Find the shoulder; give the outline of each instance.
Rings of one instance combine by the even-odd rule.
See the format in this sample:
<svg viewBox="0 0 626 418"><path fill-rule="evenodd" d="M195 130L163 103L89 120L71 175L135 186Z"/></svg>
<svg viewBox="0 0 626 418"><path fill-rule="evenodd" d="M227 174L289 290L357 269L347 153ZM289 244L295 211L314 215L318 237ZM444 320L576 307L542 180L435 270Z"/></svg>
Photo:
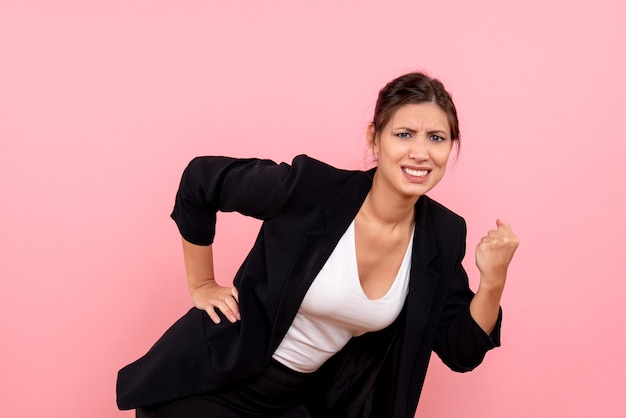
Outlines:
<svg viewBox="0 0 626 418"><path fill-rule="evenodd" d="M466 233L466 224L464 218L437 201L427 196L423 196L423 204L432 224L436 231L440 231L441 232L437 235L460 234L464 237Z"/></svg>
<svg viewBox="0 0 626 418"><path fill-rule="evenodd" d="M424 216L419 225L425 230L423 233L427 240L436 250L437 256L432 268L440 272L447 271L463 259L465 253L467 230L465 220L460 216L440 203L426 196L422 196L418 202L422 201L421 208L418 206L417 217L420 213Z"/></svg>
<svg viewBox="0 0 626 418"><path fill-rule="evenodd" d="M362 174L365 172L358 170L349 170L335 167L327 163L304 154L295 156L292 162L293 167L302 167L314 172L329 175L340 176L350 176L356 174Z"/></svg>
<svg viewBox="0 0 626 418"><path fill-rule="evenodd" d="M366 181L371 177L365 172L360 170L350 170L336 167L307 155L302 154L295 157L291 164L291 169L298 174L297 178L300 187L318 189L331 189L335 187L341 188L344 184L351 182L355 178L359 178Z"/></svg>
<svg viewBox="0 0 626 418"><path fill-rule="evenodd" d="M445 219L454 222L464 222L464 219L459 215L442 204L435 200L427 196L423 196L423 198L430 214L439 218Z"/></svg>

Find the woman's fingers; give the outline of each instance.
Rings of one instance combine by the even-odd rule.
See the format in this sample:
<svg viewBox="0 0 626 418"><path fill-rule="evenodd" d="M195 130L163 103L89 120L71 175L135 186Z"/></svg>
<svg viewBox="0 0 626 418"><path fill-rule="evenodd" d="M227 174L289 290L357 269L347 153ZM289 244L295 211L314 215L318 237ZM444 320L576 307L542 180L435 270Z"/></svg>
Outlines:
<svg viewBox="0 0 626 418"><path fill-rule="evenodd" d="M240 319L240 315L237 297L236 295L236 291L229 295L224 299L222 301L225 306L224 308L220 308L224 314L229 320L231 322L235 322Z"/></svg>
<svg viewBox="0 0 626 418"><path fill-rule="evenodd" d="M221 320L218 314L216 313L214 308L212 307L214 306L208 305L204 310L215 324L219 324L221 321Z"/></svg>
<svg viewBox="0 0 626 418"><path fill-rule="evenodd" d="M233 323L241 319L238 302L238 292L236 288L232 287L224 287L213 282L203 287L195 290L192 295L195 302L196 307L205 311L214 323L218 324L221 322L220 313Z"/></svg>
<svg viewBox="0 0 626 418"><path fill-rule="evenodd" d="M502 279L505 277L507 269L519 244L519 240L512 230L511 225L499 219L496 220L497 229L491 230L481 239L476 248L476 260L479 270L486 275L491 276L496 276Z"/></svg>

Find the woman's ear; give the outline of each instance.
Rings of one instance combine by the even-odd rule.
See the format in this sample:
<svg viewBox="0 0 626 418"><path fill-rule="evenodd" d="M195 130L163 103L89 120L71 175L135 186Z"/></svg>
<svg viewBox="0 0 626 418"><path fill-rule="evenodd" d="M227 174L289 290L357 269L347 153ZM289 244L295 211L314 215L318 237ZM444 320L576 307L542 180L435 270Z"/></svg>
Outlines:
<svg viewBox="0 0 626 418"><path fill-rule="evenodd" d="M370 122L366 129L366 137L368 145L373 155L377 156L379 152L379 137L378 139L376 128L373 122Z"/></svg>

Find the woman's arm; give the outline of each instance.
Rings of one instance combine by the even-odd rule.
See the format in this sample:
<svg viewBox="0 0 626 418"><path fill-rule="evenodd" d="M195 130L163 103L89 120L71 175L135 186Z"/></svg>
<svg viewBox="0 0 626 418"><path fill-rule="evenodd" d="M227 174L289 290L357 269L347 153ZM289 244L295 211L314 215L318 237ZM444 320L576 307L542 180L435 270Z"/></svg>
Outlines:
<svg viewBox="0 0 626 418"><path fill-rule="evenodd" d="M487 351L500 345L500 324L501 318L500 301L504 288L507 268L519 243L518 239L513 233L510 226L499 220L497 220L497 230L489 232L476 247L476 260L481 276L480 288L475 294L470 290L467 275L462 267L461 262L465 254L465 225L463 221L459 253L456 256L456 269L452 274L452 278L434 347L435 351L446 365L455 371L464 372L472 370L481 363Z"/></svg>
<svg viewBox="0 0 626 418"><path fill-rule="evenodd" d="M472 317L488 336L493 331L499 315L500 301L504 289L508 267L519 244L519 239L513 232L510 225L498 219L496 222L498 230L492 230L482 239L476 248L476 264L480 272L480 282L478 290L470 305L470 313Z"/></svg>
<svg viewBox="0 0 626 418"><path fill-rule="evenodd" d="M235 322L240 319L240 315L238 303L238 293L236 287L225 287L218 284L215 280L213 265L212 245L195 245L182 238L184 260L187 278L188 287L195 307L205 311L216 324L220 322L220 318L216 311L217 308L231 322Z"/></svg>
<svg viewBox="0 0 626 418"><path fill-rule="evenodd" d="M250 159L238 159L226 157L199 157L192 160L184 171L176 197L174 209L171 216L176 222L182 237L184 258L187 275L188 287L195 307L205 311L216 324L220 322L219 310L231 323L240 320L237 288L220 286L215 280L213 266L212 245L215 233L216 213L220 211L235 211L265 220L276 216L282 209L290 197L295 181L308 159L303 156L294 158L293 167L284 163L278 164L268 160Z"/></svg>

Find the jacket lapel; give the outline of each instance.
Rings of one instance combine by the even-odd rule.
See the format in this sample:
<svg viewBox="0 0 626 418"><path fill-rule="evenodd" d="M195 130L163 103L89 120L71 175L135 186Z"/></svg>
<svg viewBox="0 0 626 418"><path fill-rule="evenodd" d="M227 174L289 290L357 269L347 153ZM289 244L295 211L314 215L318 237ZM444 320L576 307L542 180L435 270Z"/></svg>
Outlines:
<svg viewBox="0 0 626 418"><path fill-rule="evenodd" d="M371 187L371 174L359 172L347 181L336 200L323 214L323 229L309 231L306 235L303 243L294 261L290 275L284 286L278 308L270 342L270 353L274 352L282 340L297 313L303 299L310 286L354 218L358 212Z"/></svg>
<svg viewBox="0 0 626 418"><path fill-rule="evenodd" d="M419 344L427 323L436 288L439 280L439 273L430 268L429 263L437 256L437 251L432 224L428 212L428 198L422 196L416 204L415 217L416 221L412 255L409 288L407 299L407 315L406 330L411 332L406 335L408 344ZM408 349L417 349L416 346L411 345Z"/></svg>

